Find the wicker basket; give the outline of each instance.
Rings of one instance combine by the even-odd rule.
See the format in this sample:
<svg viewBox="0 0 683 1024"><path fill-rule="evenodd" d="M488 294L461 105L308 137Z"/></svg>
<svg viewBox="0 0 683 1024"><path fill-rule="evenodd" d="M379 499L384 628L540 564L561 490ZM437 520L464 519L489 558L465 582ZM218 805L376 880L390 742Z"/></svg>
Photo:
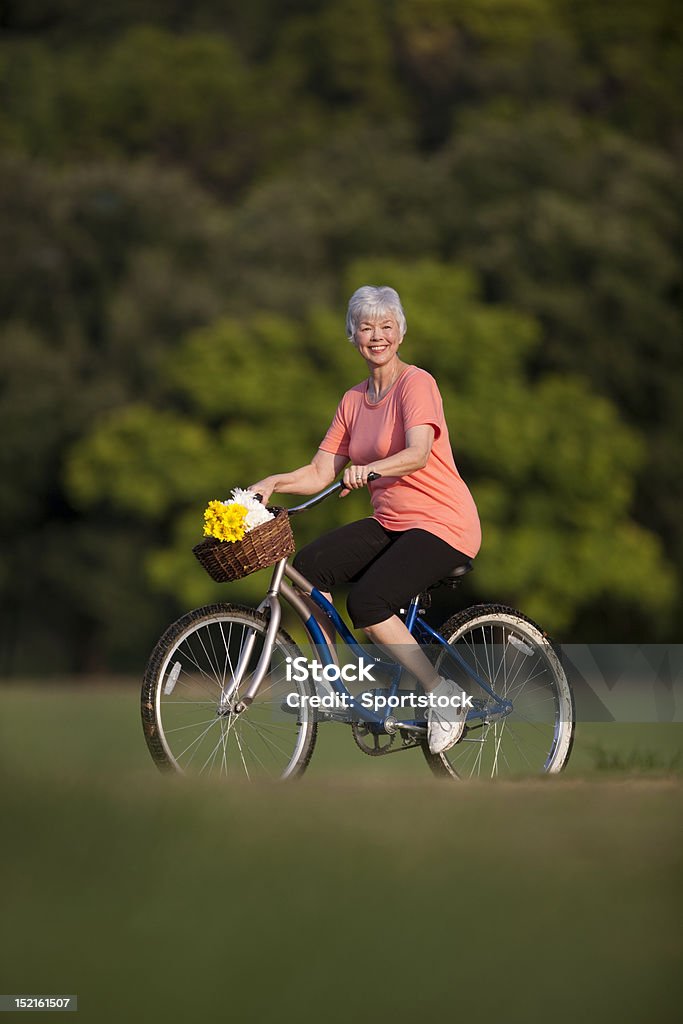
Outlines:
<svg viewBox="0 0 683 1024"><path fill-rule="evenodd" d="M193 552L207 573L217 582L232 582L271 565L294 552L295 544L288 515L286 509L277 507L269 507L275 518L254 528L244 535L241 541L227 542L208 537L194 547Z"/></svg>

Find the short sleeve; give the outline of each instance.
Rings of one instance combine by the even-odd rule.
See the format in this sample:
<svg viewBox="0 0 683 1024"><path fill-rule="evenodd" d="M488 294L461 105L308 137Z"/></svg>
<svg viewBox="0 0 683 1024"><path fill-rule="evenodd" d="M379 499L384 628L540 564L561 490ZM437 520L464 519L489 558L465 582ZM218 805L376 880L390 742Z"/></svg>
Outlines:
<svg viewBox="0 0 683 1024"><path fill-rule="evenodd" d="M402 396L402 409L405 431L416 426L429 425L433 427L436 439L441 433L444 419L442 399L435 381L427 372L413 373L405 386Z"/></svg>
<svg viewBox="0 0 683 1024"><path fill-rule="evenodd" d="M334 455L340 455L348 457L350 440L349 431L345 421L344 412L344 400L341 401L336 411L332 422L322 442L320 443L319 448Z"/></svg>

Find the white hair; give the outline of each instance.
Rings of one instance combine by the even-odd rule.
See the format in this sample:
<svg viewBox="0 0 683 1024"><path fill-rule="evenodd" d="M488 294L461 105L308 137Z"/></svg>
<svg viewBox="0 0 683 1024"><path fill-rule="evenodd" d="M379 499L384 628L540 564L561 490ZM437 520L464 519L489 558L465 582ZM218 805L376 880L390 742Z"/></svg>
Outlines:
<svg viewBox="0 0 683 1024"><path fill-rule="evenodd" d="M388 286L375 286L367 285L359 288L354 292L349 301L346 320L346 328L348 340L353 342L358 325L364 321L380 319L386 315L392 315L397 323L401 338L405 335L407 328L406 320L399 295L396 290Z"/></svg>

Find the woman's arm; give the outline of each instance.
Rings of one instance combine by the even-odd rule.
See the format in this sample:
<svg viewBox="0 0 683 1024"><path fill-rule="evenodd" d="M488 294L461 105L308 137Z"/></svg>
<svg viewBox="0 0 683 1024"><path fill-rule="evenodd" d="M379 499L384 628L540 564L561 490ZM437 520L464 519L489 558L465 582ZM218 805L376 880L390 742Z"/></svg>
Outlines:
<svg viewBox="0 0 683 1024"><path fill-rule="evenodd" d="M426 465L434 439L434 428L430 425L419 425L408 429L405 436L406 448L384 459L377 460L366 466L349 465L345 471L343 480L346 490L361 488L367 484L368 474L375 472L383 476L400 477L405 476Z"/></svg>
<svg viewBox="0 0 683 1024"><path fill-rule="evenodd" d="M306 495L313 494L329 485L349 460L346 456L332 454L319 449L309 464L288 473L272 475L250 485L248 489L263 495L263 503L266 504L272 493Z"/></svg>

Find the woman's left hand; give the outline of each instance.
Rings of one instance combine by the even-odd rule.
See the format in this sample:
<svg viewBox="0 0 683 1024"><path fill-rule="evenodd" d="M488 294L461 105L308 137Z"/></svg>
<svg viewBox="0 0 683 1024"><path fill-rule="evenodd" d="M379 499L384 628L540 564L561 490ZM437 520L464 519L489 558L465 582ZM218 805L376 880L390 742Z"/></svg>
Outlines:
<svg viewBox="0 0 683 1024"><path fill-rule="evenodd" d="M342 480L344 487L340 494L340 498L344 496L352 490L363 488L367 485L367 479L372 470L371 466L362 466L350 465L345 469Z"/></svg>

